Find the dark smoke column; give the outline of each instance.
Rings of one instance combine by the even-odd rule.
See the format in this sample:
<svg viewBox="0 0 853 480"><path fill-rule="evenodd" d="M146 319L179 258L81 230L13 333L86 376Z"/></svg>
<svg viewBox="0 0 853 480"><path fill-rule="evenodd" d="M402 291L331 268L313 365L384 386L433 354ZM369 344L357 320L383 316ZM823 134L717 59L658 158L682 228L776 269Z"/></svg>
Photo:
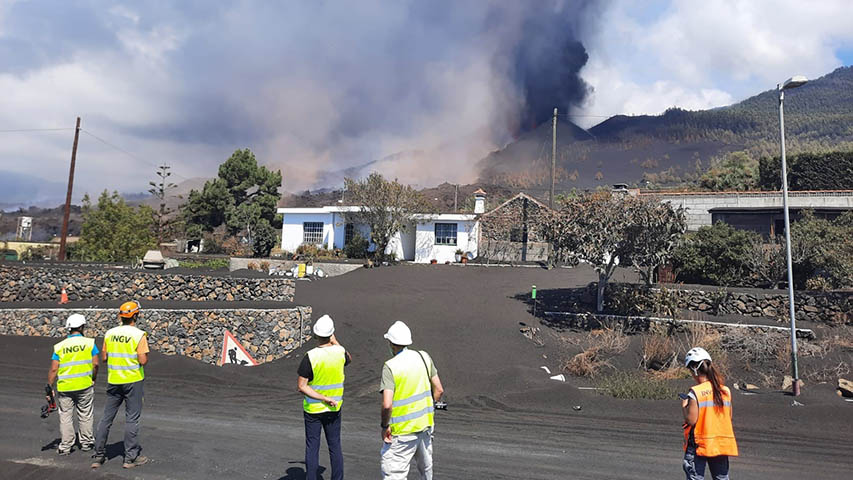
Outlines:
<svg viewBox="0 0 853 480"><path fill-rule="evenodd" d="M515 48L515 81L523 93L526 106L521 119L521 130L530 129L542 123L550 120L554 106L561 112L568 112L586 98L590 88L580 77L579 72L589 59L584 45L577 39L574 25L583 14L586 6L580 5L573 8L563 8L556 12L544 12L526 19L522 28L522 36ZM561 5L566 2L553 2Z"/></svg>

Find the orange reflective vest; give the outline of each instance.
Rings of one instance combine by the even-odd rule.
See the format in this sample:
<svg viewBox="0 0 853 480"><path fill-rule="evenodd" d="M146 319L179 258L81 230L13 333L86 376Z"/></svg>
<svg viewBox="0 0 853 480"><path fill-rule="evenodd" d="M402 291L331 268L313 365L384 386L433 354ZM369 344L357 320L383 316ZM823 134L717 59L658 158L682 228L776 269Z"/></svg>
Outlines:
<svg viewBox="0 0 853 480"><path fill-rule="evenodd" d="M722 385L723 406L714 406L713 390L711 382L707 381L691 388L698 404L698 416L696 424L692 426L686 425L684 430L685 450L690 446L694 447L696 455L705 457L728 456L738 456L738 450L732 425L731 391L726 387Z"/></svg>

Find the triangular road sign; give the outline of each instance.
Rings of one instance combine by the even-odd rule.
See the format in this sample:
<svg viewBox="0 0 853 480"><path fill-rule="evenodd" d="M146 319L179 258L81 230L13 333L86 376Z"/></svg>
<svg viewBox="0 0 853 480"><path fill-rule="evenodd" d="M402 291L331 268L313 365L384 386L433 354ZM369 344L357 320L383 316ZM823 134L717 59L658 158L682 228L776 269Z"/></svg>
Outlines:
<svg viewBox="0 0 853 480"><path fill-rule="evenodd" d="M247 351L230 331L226 330L224 332L223 344L220 365L231 364L250 366L258 365L258 363Z"/></svg>

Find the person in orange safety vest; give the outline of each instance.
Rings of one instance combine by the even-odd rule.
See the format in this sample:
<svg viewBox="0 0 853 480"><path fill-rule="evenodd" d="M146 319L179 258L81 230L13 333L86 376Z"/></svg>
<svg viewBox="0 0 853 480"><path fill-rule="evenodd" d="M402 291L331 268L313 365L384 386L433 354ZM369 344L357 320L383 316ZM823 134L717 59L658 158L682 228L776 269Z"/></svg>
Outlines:
<svg viewBox="0 0 853 480"><path fill-rule="evenodd" d="M702 348L696 347L687 352L684 365L690 370L696 384L687 394L681 394L684 419L684 457L683 466L687 480L703 480L706 464L714 480L728 480L729 457L739 455L732 425L731 391L723 384L723 378L714 368L710 355Z"/></svg>

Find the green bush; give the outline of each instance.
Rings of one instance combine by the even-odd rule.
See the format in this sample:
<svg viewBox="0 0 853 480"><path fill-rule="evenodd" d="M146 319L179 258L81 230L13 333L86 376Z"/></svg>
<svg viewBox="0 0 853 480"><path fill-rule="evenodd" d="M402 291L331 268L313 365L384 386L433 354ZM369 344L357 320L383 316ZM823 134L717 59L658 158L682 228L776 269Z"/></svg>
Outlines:
<svg viewBox="0 0 853 480"><path fill-rule="evenodd" d="M833 220L816 217L811 211L805 211L799 220L793 223L791 228L792 240L794 282L797 288L806 288L807 279L819 277L825 279L825 287L839 288L853 286L853 213L849 212Z"/></svg>
<svg viewBox="0 0 853 480"><path fill-rule="evenodd" d="M369 242L368 240L358 233L355 233L350 242L345 245L343 252L346 257L356 259L366 258L368 252Z"/></svg>
<svg viewBox="0 0 853 480"><path fill-rule="evenodd" d="M180 261L179 266L183 268L193 268L216 269L221 269L229 267L229 259L225 258L214 258L201 261L192 261L194 260Z"/></svg>
<svg viewBox="0 0 853 480"><path fill-rule="evenodd" d="M684 242L674 251L672 263L678 274L677 278L680 282L719 285L749 285L752 274L750 265L754 250L755 241L760 241L758 233L736 229L725 223L719 222L714 225L702 227L696 232L688 234Z"/></svg>
<svg viewBox="0 0 853 480"><path fill-rule="evenodd" d="M255 226L255 230L253 233L253 257L269 257L271 251L274 247L277 241L276 231L267 220L262 218L257 223Z"/></svg>
<svg viewBox="0 0 853 480"><path fill-rule="evenodd" d="M665 380L652 377L638 372L616 371L616 372L600 379L597 384L600 393L623 399L650 399L655 400L674 399L676 396L676 390Z"/></svg>
<svg viewBox="0 0 853 480"><path fill-rule="evenodd" d="M805 153L786 158L788 170L788 185L791 190L834 190L853 189L853 151L849 152ZM781 190L781 161L779 157L764 157L759 162L759 186L764 190Z"/></svg>
<svg viewBox="0 0 853 480"><path fill-rule="evenodd" d="M739 151L727 154L699 178L700 187L715 191L740 191L753 189L757 186L758 176L758 162L752 159L746 151Z"/></svg>

